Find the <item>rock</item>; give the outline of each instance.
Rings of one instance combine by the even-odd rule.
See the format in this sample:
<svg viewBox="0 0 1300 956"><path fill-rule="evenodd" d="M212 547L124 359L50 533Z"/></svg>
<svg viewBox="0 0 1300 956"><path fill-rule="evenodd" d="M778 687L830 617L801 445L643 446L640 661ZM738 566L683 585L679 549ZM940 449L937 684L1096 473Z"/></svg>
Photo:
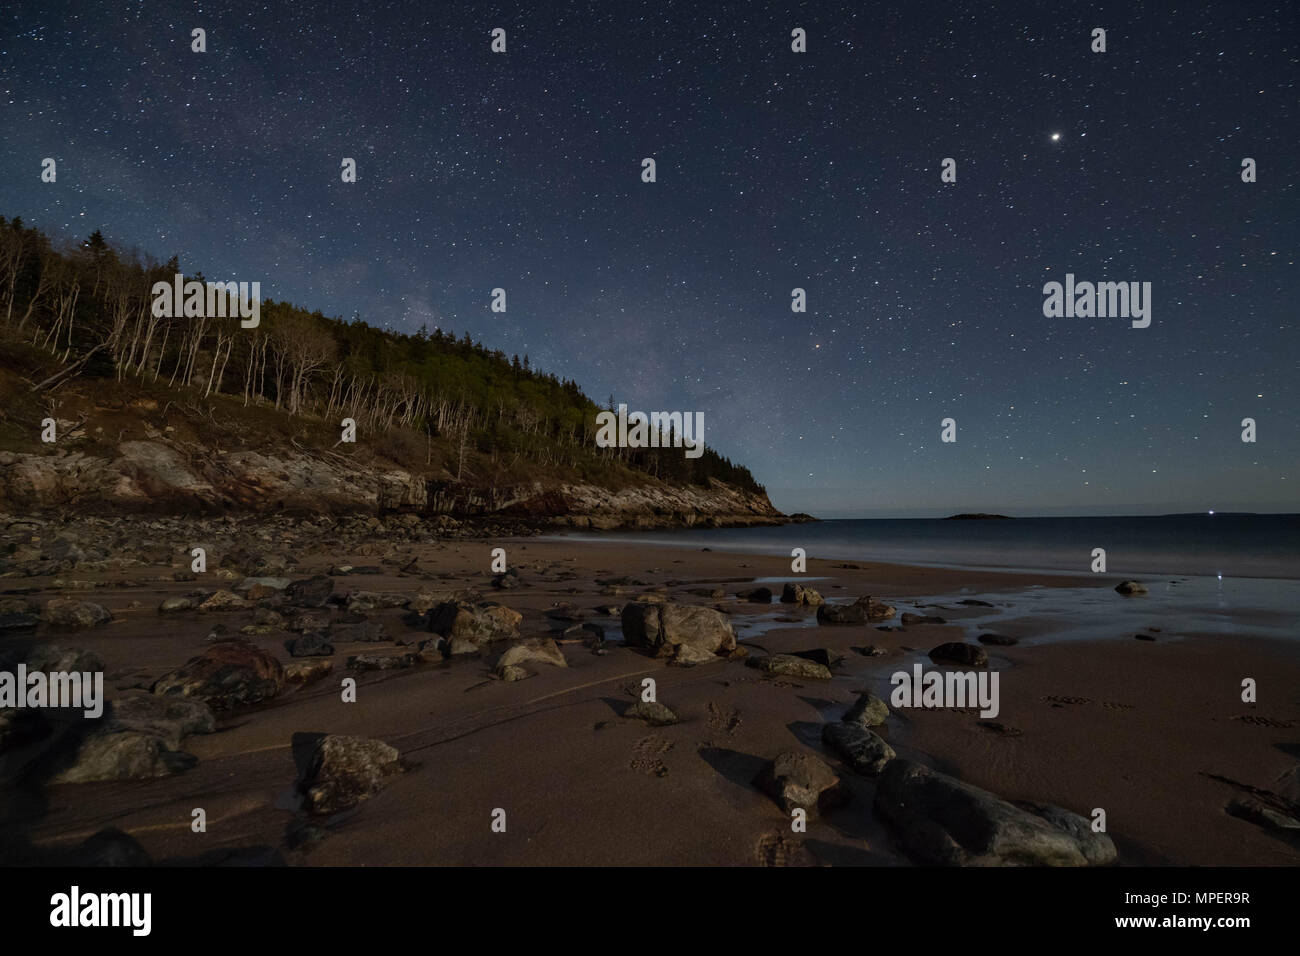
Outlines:
<svg viewBox="0 0 1300 956"><path fill-rule="evenodd" d="M945 619L936 615L920 615L909 612L904 612L900 618L900 622L904 625L929 624L942 624L947 623Z"/></svg>
<svg viewBox="0 0 1300 956"><path fill-rule="evenodd" d="M105 726L113 731L126 730L153 734L159 737L168 750L178 750L183 739L193 734L207 734L216 731L217 722L212 710L202 701L194 699L162 697L140 690L129 690L116 697L110 704Z"/></svg>
<svg viewBox="0 0 1300 956"><path fill-rule="evenodd" d="M0 614L0 636L12 634L36 628L40 620L38 616L28 613L14 613L10 614Z"/></svg>
<svg viewBox="0 0 1300 956"><path fill-rule="evenodd" d="M331 656L334 652L334 648L326 635L319 632L309 632L285 642L285 646L291 656L297 658L319 656Z"/></svg>
<svg viewBox="0 0 1300 956"><path fill-rule="evenodd" d="M148 779L166 776L192 767L198 761L193 756L168 750L159 735L145 731L124 730L104 732L92 732L82 739L69 765L51 776L51 783L66 784L103 781Z"/></svg>
<svg viewBox="0 0 1300 956"><path fill-rule="evenodd" d="M99 655L87 650L51 644L36 644L26 651L25 657L18 655L27 665L29 671L56 672L93 672L105 670L105 665Z"/></svg>
<svg viewBox="0 0 1300 956"><path fill-rule="evenodd" d="M719 600L725 597L725 590L720 587L698 587L686 589L686 593L699 597L715 600Z"/></svg>
<svg viewBox="0 0 1300 956"><path fill-rule="evenodd" d="M478 645L500 640L519 638L518 628L523 615L501 605L490 603L471 604L466 602L457 601L441 603L430 611L428 630L444 637L453 643L458 639Z"/></svg>
<svg viewBox="0 0 1300 956"><path fill-rule="evenodd" d="M349 656L346 665L348 669L360 671L398 669L409 668L419 661L419 655L412 653L383 655L379 654L368 654Z"/></svg>
<svg viewBox="0 0 1300 956"><path fill-rule="evenodd" d="M982 644L993 646L1012 646L1018 644L1018 638L990 633L980 634L977 640Z"/></svg>
<svg viewBox="0 0 1300 956"><path fill-rule="evenodd" d="M995 606L992 603L976 599L964 599L957 602L959 604L966 606L986 607L991 608Z"/></svg>
<svg viewBox="0 0 1300 956"><path fill-rule="evenodd" d="M514 665L507 665L498 668L497 675L500 679L506 682L514 682L534 676L532 673L522 666Z"/></svg>
<svg viewBox="0 0 1300 956"><path fill-rule="evenodd" d="M640 720L654 726L664 726L677 723L679 719L675 713L665 705L656 701L652 702L638 701L621 714L622 718Z"/></svg>
<svg viewBox="0 0 1300 956"><path fill-rule="evenodd" d="M1136 634L1134 636L1136 640L1148 642L1153 642L1157 639L1153 635L1145 634Z"/></svg>
<svg viewBox="0 0 1300 956"><path fill-rule="evenodd" d="M1238 797L1230 801L1224 809L1230 815L1244 819L1266 828L1291 831L1300 831L1300 816L1284 813L1262 801L1246 797Z"/></svg>
<svg viewBox="0 0 1300 956"><path fill-rule="evenodd" d="M895 607L878 601L868 595L856 600L855 605L865 608L868 621L879 621L893 618L897 612Z"/></svg>
<svg viewBox="0 0 1300 956"><path fill-rule="evenodd" d="M771 603L773 592L768 587L759 587L737 592L737 598L742 601L767 604Z"/></svg>
<svg viewBox="0 0 1300 956"><path fill-rule="evenodd" d="M380 790L389 778L405 770L398 750L378 740L346 735L326 735L317 741L300 785L309 811L316 814L329 814L355 806Z"/></svg>
<svg viewBox="0 0 1300 956"><path fill-rule="evenodd" d="M988 659L987 652L979 645L961 642L947 642L936 647L929 652L930 659L938 664L954 664L966 666L983 667L987 665Z"/></svg>
<svg viewBox="0 0 1300 956"><path fill-rule="evenodd" d="M816 618L819 625L858 625L865 624L867 620L867 608L858 605L824 604L817 607Z"/></svg>
<svg viewBox="0 0 1300 956"><path fill-rule="evenodd" d="M353 624L345 624L334 626L330 632L331 639L338 642L382 643L387 641L389 637L387 630L382 622L374 621L367 621Z"/></svg>
<svg viewBox="0 0 1300 956"><path fill-rule="evenodd" d="M832 674L827 667L816 662L792 655L777 654L756 658L754 665L766 674L777 676L786 676L801 679L831 680Z"/></svg>
<svg viewBox="0 0 1300 956"><path fill-rule="evenodd" d="M906 851L920 863L928 865L978 865L1078 866L1113 862L1117 853L1109 836L1092 832L1088 820L1059 808L1037 807L1037 813L1015 806L986 791L908 760L894 759L887 765L876 788L875 807L880 816L890 824Z"/></svg>
<svg viewBox="0 0 1300 956"><path fill-rule="evenodd" d="M825 603L823 596L817 591L792 582L788 582L784 584L780 602L785 603L793 603L811 606L819 606Z"/></svg>
<svg viewBox="0 0 1300 956"><path fill-rule="evenodd" d="M762 770L755 782L761 789L769 794L788 815L796 808L803 808L810 818L826 813L847 803L849 794L832 768L812 754L801 752L783 752Z"/></svg>
<svg viewBox="0 0 1300 956"><path fill-rule="evenodd" d="M518 586L522 583L516 568L510 568L505 572L495 575L491 582L492 587L496 589L510 589Z"/></svg>
<svg viewBox="0 0 1300 956"><path fill-rule="evenodd" d="M357 612L387 608L403 607L410 603L410 598L406 595L399 593L385 593L366 591L356 591L349 595L346 606L350 612Z"/></svg>
<svg viewBox="0 0 1300 956"><path fill-rule="evenodd" d="M52 626L73 629L85 629L106 625L112 618L111 613L101 605L92 602L58 598L53 598L46 603L43 612L44 619Z"/></svg>
<svg viewBox="0 0 1300 956"><path fill-rule="evenodd" d="M716 662L720 658L715 653L691 644L677 644L669 663L676 666L689 667Z"/></svg>
<svg viewBox="0 0 1300 956"><path fill-rule="evenodd" d="M528 663L542 663L560 667L568 667L565 658L553 639L547 638L538 638L524 641L513 645L502 654L497 663L498 669L513 665Z"/></svg>
<svg viewBox="0 0 1300 956"><path fill-rule="evenodd" d="M1300 764L1297 764L1279 776L1273 784L1273 791L1285 800L1300 808Z"/></svg>
<svg viewBox="0 0 1300 956"><path fill-rule="evenodd" d="M194 610L197 606L194 600L185 596L172 596L163 600L159 606L158 613L163 614L176 613Z"/></svg>
<svg viewBox="0 0 1300 956"><path fill-rule="evenodd" d="M890 715L890 708L886 702L872 693L868 692L860 695L857 700L848 710L842 718L842 722L858 724L866 729L884 724Z"/></svg>
<svg viewBox="0 0 1300 956"><path fill-rule="evenodd" d="M265 592L284 592L292 582L290 578L265 576L266 577L246 577L236 586L235 591L248 592L260 589Z"/></svg>
<svg viewBox="0 0 1300 956"><path fill-rule="evenodd" d="M327 604L333 594L334 584L333 580L327 575L317 575L310 578L294 581L285 588L285 595L288 602L294 606L309 608L322 608Z"/></svg>
<svg viewBox="0 0 1300 956"><path fill-rule="evenodd" d="M1119 593L1126 596L1148 594L1147 588L1139 582L1126 580L1119 583L1114 589Z"/></svg>
<svg viewBox="0 0 1300 956"><path fill-rule="evenodd" d="M858 723L833 722L823 725L822 741L842 757L855 772L868 776L878 776L888 763L896 757L894 750L879 736Z"/></svg>
<svg viewBox="0 0 1300 956"><path fill-rule="evenodd" d="M254 645L240 641L221 640L213 644L202 654L193 658L182 667L158 679L153 688L154 694L190 697L205 701L215 712L253 704L273 698L284 688L284 673L279 661Z"/></svg>
<svg viewBox="0 0 1300 956"><path fill-rule="evenodd" d="M324 658L290 662L284 666L285 681L300 684L309 683L325 676L333 670L333 661Z"/></svg>
<svg viewBox="0 0 1300 956"><path fill-rule="evenodd" d="M824 648L814 648L791 652L792 656L798 657L818 663L828 668L836 667L843 662L844 656L837 652Z"/></svg>
<svg viewBox="0 0 1300 956"><path fill-rule="evenodd" d="M198 610L205 612L216 612L247 609L251 603L228 589L223 589L215 592L198 605Z"/></svg>
<svg viewBox="0 0 1300 956"><path fill-rule="evenodd" d="M625 605L622 613L622 624L625 641L629 645L653 648L660 656L672 656L677 645L688 644L698 650L714 653L724 653L736 648L736 638L730 623L722 613L712 608L672 603L655 603L640 601Z"/></svg>

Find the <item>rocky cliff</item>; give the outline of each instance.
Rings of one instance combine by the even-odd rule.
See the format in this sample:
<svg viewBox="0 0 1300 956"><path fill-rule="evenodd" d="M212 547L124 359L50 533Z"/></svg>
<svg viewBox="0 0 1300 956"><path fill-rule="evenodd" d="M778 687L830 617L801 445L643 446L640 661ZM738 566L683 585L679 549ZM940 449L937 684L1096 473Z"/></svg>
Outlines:
<svg viewBox="0 0 1300 956"><path fill-rule="evenodd" d="M221 451L162 438L119 442L113 455L99 455L55 447L46 454L0 451L0 509L12 514L74 509L85 514L120 512L187 513L270 512L316 514L341 514L402 512L468 518L502 517L561 526L597 528L781 524L785 519L764 496L711 480L709 487L668 485L652 479L633 487L610 489L582 483L522 484L509 487L474 487L405 470L386 470L359 464L335 452L306 450L274 454L249 450Z"/></svg>

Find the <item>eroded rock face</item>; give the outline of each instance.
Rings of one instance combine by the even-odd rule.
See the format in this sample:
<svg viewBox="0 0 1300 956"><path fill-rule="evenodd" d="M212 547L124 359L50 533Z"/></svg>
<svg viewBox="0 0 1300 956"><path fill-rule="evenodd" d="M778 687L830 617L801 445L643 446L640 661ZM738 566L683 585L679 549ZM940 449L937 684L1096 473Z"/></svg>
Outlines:
<svg viewBox="0 0 1300 956"><path fill-rule="evenodd" d="M716 654L730 652L736 648L736 638L730 622L721 612L709 607L668 603L637 601L624 606L621 618L625 642L630 645L653 648L660 656L674 656L676 646L686 644L700 650Z"/></svg>
<svg viewBox="0 0 1300 956"><path fill-rule="evenodd" d="M1076 866L1112 863L1117 855L1108 835L1092 832L1088 820L1060 808L1040 806L1025 810L981 789L910 761L894 758L880 776L875 799L876 812L891 825L901 844L918 862L931 865L981 866L986 865Z"/></svg>
<svg viewBox="0 0 1300 956"><path fill-rule="evenodd" d="M300 784L308 811L318 814L328 814L352 807L369 798L383 787L389 778L405 770L398 750L378 740L348 735L325 735L318 740Z"/></svg>
<svg viewBox="0 0 1300 956"><path fill-rule="evenodd" d="M193 697L206 703L216 712L257 703L275 697L283 689L285 680L282 665L273 657L252 644L232 640L215 642L202 654L193 658L182 667L160 678L153 687L153 693L168 696Z"/></svg>

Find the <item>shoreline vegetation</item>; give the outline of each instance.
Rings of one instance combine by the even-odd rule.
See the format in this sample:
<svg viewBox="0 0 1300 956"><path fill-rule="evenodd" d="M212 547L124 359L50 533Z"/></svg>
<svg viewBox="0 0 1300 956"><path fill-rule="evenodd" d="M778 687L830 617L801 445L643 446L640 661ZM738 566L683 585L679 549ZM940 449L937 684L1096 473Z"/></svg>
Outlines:
<svg viewBox="0 0 1300 956"><path fill-rule="evenodd" d="M203 283L203 273L174 256L166 263L113 246L97 231L79 243L59 242L36 229L0 216L0 506L15 510L76 508L185 512L380 513L398 511L464 518L532 519L607 528L784 523L749 470L707 447L597 447L599 407L576 384L534 368L529 356L511 356L440 328L400 334L278 301L262 301L257 328L241 328L239 316L154 315L150 289L182 272Z"/></svg>

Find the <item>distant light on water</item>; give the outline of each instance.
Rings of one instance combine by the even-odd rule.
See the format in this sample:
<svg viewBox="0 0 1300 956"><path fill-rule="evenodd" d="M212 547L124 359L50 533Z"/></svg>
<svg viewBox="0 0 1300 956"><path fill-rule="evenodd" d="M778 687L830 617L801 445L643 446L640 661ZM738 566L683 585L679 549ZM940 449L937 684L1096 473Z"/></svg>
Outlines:
<svg viewBox="0 0 1300 956"><path fill-rule="evenodd" d="M1209 515L1213 515L1216 513L1212 510L1209 510L1208 513Z"/></svg>

